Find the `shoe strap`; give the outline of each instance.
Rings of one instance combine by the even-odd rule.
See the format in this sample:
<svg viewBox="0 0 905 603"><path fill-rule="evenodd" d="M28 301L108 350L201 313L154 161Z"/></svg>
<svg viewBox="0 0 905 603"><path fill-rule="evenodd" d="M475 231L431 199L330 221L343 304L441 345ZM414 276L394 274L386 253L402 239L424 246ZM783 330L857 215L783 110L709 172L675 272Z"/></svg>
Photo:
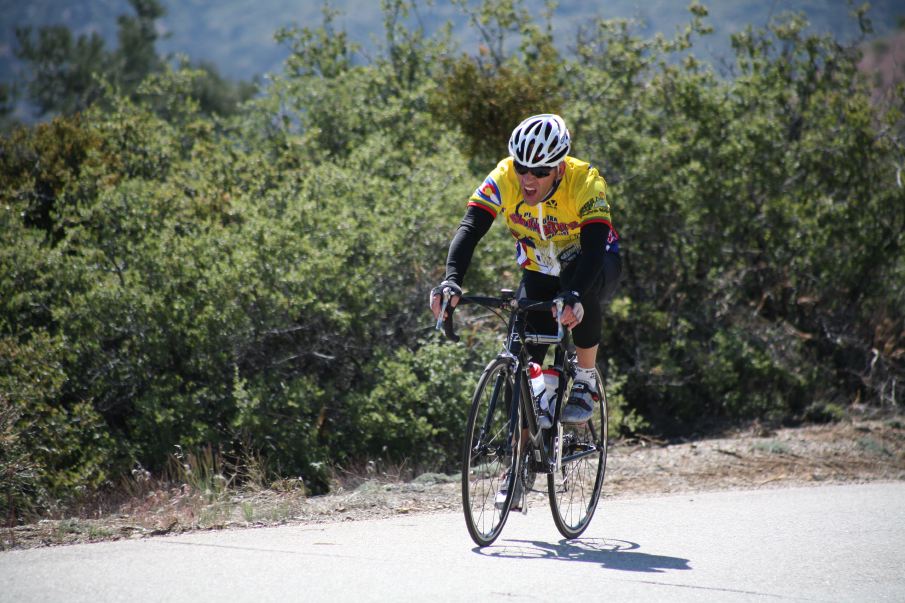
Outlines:
<svg viewBox="0 0 905 603"><path fill-rule="evenodd" d="M589 402L583 398L575 397L570 399L567 405L575 406L579 406L587 410L593 410L593 405Z"/></svg>
<svg viewBox="0 0 905 603"><path fill-rule="evenodd" d="M593 388L590 383L580 379L576 379L573 384L572 391L581 393L585 392L593 394L597 394L596 388Z"/></svg>
<svg viewBox="0 0 905 603"><path fill-rule="evenodd" d="M596 402L599 397L599 393L591 389L590 384L582 380L576 380L573 385L571 394L567 404L580 406L587 410L593 410L593 405L592 401Z"/></svg>

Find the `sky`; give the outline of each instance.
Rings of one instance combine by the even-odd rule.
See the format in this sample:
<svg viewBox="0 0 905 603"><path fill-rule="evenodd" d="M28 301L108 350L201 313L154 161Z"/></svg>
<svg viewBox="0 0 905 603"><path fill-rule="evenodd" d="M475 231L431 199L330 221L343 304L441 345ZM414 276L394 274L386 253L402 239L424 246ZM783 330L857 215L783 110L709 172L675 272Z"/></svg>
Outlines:
<svg viewBox="0 0 905 603"><path fill-rule="evenodd" d="M279 70L288 51L274 42L274 31L285 26L318 27L322 22L323 0L162 0L168 14L160 21L160 32L164 37L157 46L162 53L186 53L191 59L210 61L225 75L234 79L245 79ZM53 23L65 24L77 33L100 32L111 47L115 46L116 16L131 11L127 0L0 0L0 81L13 80L15 27L27 25L37 27ZM816 31L830 31L842 39L853 39L857 34L857 24L847 16L851 9L849 0L721 0L703 3L712 12L709 21L715 28L714 34L698 41L696 54L716 57L729 55L729 33L737 32L749 24L763 26L773 17L787 10L805 12ZM670 34L689 21L688 0L616 0L600 1L560 0L552 21L556 43L567 52L573 46L578 26L586 26L597 18L625 18L637 20L639 33L650 35L658 31ZM330 5L340 12L335 24L348 32L351 39L363 46L365 53L373 52L383 33L383 19L378 1L331 0ZM435 31L446 19L454 22L454 37L463 52L475 52L479 39L454 7L447 2L435 2L429 9L423 1L422 8L410 18L409 23L423 25L428 32ZM896 15L905 15L905 0L876 0L872 3L875 27L880 34L895 27ZM525 0L522 4L534 14L541 14L544 0Z"/></svg>

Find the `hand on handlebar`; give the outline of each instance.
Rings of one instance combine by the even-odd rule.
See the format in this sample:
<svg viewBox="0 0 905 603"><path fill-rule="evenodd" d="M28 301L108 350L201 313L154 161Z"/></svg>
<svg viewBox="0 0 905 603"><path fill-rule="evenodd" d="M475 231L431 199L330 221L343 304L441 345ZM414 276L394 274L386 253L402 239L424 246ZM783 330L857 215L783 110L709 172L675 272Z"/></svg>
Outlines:
<svg viewBox="0 0 905 603"><path fill-rule="evenodd" d="M561 324L570 330L575 328L582 321L584 314L584 308L580 301L577 293L575 291L564 293L560 296L563 300L563 310L559 316L555 305L552 309L553 317L558 319Z"/></svg>
<svg viewBox="0 0 905 603"><path fill-rule="evenodd" d="M431 290L429 298L429 304L435 320L440 320L440 313L444 308L443 303L447 302L450 308L454 308L458 303L463 291L456 283L447 280ZM445 311L443 319L447 318Z"/></svg>

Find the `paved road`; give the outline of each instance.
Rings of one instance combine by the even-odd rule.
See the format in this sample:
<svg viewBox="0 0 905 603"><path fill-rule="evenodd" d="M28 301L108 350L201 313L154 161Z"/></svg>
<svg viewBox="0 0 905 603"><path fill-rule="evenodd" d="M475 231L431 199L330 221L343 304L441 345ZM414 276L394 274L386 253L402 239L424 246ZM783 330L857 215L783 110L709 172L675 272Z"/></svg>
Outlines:
<svg viewBox="0 0 905 603"><path fill-rule="evenodd" d="M582 540L565 542L555 530L547 507L535 507L526 515L513 515L494 547L474 548L459 514L403 516L387 520L201 533L148 539L0 553L0 601L194 601L488 601L751 601L774 600L827 601L905 601L905 481L895 483L713 493L638 499L605 500Z"/></svg>

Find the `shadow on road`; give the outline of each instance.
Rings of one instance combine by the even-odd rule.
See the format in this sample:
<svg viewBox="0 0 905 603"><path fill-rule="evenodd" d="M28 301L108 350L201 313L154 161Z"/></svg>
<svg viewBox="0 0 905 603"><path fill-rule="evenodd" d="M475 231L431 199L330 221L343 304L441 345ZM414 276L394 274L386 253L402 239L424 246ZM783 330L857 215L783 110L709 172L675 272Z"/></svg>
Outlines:
<svg viewBox="0 0 905 603"><path fill-rule="evenodd" d="M474 551L482 555L505 558L541 559L595 563L607 569L636 572L664 573L669 570L691 570L688 559L644 553L639 551L641 545L628 541L611 539L589 538L552 543L543 541L511 540L504 540L499 544L485 548L475 548Z"/></svg>

